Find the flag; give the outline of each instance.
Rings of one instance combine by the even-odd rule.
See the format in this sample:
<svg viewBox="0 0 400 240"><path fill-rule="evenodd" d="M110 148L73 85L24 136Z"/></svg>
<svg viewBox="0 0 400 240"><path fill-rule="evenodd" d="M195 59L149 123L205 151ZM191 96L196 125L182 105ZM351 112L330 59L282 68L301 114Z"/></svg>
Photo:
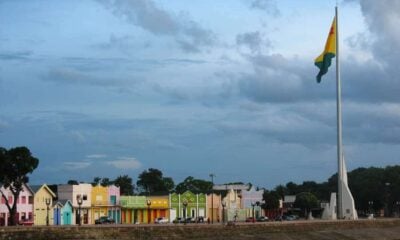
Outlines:
<svg viewBox="0 0 400 240"><path fill-rule="evenodd" d="M325 48L322 54L318 56L315 60L315 64L320 70L316 78L318 83L321 81L321 77L328 72L328 68L330 67L332 60L332 58L334 58L336 54L336 30L337 32L336 23L336 17L335 17L332 23L327 40L325 46Z"/></svg>

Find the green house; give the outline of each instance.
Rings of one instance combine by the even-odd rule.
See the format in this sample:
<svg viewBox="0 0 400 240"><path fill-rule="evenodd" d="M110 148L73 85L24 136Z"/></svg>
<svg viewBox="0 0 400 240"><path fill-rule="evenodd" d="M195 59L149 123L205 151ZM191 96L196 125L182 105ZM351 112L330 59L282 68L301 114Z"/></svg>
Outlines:
<svg viewBox="0 0 400 240"><path fill-rule="evenodd" d="M144 196L122 196L120 197L120 201L122 216L122 223L131 224L148 222L148 214L146 201L146 197Z"/></svg>
<svg viewBox="0 0 400 240"><path fill-rule="evenodd" d="M197 194L187 191L182 194L174 193L170 194L170 215L171 221L179 217L182 218L189 218L206 217L206 195L202 193Z"/></svg>

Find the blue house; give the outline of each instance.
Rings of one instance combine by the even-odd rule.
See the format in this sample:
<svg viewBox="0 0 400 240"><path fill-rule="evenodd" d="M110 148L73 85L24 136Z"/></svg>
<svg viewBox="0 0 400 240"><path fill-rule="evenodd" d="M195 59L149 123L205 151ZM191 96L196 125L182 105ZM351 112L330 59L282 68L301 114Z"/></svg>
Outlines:
<svg viewBox="0 0 400 240"><path fill-rule="evenodd" d="M59 202L55 202L55 203L52 208L53 208L53 224L56 225L61 225L61 208L64 206Z"/></svg>
<svg viewBox="0 0 400 240"><path fill-rule="evenodd" d="M58 201L60 202L62 206L60 209L60 213L61 225L70 225L72 224L73 214L73 208L72 204L70 200L62 200Z"/></svg>

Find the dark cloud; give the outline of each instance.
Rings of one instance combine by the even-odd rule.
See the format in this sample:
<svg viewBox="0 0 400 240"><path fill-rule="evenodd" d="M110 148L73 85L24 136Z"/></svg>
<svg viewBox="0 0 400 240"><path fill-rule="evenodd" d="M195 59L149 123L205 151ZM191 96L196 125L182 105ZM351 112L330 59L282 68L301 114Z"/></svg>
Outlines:
<svg viewBox="0 0 400 240"><path fill-rule="evenodd" d="M32 56L33 52L31 51L13 51L15 52L10 51L8 52L0 52L0 60L27 60Z"/></svg>
<svg viewBox="0 0 400 240"><path fill-rule="evenodd" d="M281 55L277 54L271 55L262 55L248 56L248 60L252 63L255 72L248 74L242 74L238 82L238 86L241 94L248 98L258 102L291 102L314 101L334 98L334 91L331 92L326 85L333 86L329 76L324 79L327 84L317 84L315 80L316 68L312 67L312 63L306 63L297 59L288 59Z"/></svg>
<svg viewBox="0 0 400 240"><path fill-rule="evenodd" d="M134 0L130 1L120 0L113 1L107 0L97 0L111 10L116 15L124 18L129 22L146 30L156 35L173 37L183 51L192 52L199 52L202 47L206 47L215 44L216 39L215 34L211 31L203 28L197 23L190 19L184 14L174 15L160 8L151 0Z"/></svg>
<svg viewBox="0 0 400 240"><path fill-rule="evenodd" d="M115 76L111 77L101 76L92 73L92 74L77 70L68 68L55 68L50 70L47 74L43 76L43 80L57 83L77 85L102 86L100 87L116 87L129 86L137 83L143 80L132 77L126 77L116 78Z"/></svg>
<svg viewBox="0 0 400 240"><path fill-rule="evenodd" d="M264 40L261 35L260 32L256 31L257 32L252 32L240 34L239 33L236 37L236 44L240 46L242 45L248 47L251 51L253 53L260 53L263 47L270 48L271 46L271 42L267 39Z"/></svg>
<svg viewBox="0 0 400 240"><path fill-rule="evenodd" d="M398 57L400 54L400 33L398 30L398 25L400 21L400 1L384 0L379 1L367 0L359 0L361 10L363 14L370 31L373 35L372 49L375 56L382 62L386 63L388 69L393 76L398 75L399 71L398 64Z"/></svg>
<svg viewBox="0 0 400 240"><path fill-rule="evenodd" d="M276 2L273 0L252 0L251 2L250 0L250 5L249 5L251 9L256 9L264 11L270 15L274 16L276 17L280 15L280 12L276 5ZM246 2L248 2L247 0Z"/></svg>

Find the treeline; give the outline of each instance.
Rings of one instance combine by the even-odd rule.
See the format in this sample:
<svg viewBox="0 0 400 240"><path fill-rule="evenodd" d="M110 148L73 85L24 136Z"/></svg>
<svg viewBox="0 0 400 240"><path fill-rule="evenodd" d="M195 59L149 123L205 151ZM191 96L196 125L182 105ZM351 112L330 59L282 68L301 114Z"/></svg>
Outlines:
<svg viewBox="0 0 400 240"><path fill-rule="evenodd" d="M171 177L165 177L161 171L157 169L153 168L149 168L138 175L138 179L136 182L136 186L133 182L132 178L127 175L122 175L113 180L107 178L95 177L91 183L94 187L99 184L103 186L108 186L113 184L120 187L120 191L121 195L162 195L167 194L174 191L175 192L182 193L189 190L194 193L198 193L211 192L212 186L212 182L210 181L200 179L196 179L192 176L188 176L184 181L176 185ZM69 180L67 184L78 184L79 182L75 180Z"/></svg>
<svg viewBox="0 0 400 240"><path fill-rule="evenodd" d="M381 209L386 208L390 212L400 211L400 166L388 166L384 168L371 167L369 168L358 168L348 173L348 177L349 187L353 195L357 209L366 211L371 209L375 211ZM290 182L285 185L280 185L269 191L265 190L264 197L266 203L265 207L273 209L277 207L279 203L278 200L282 198L285 195L297 195L303 192L308 192L312 194L321 201L329 201L331 192L337 192L337 174L333 174L326 182L321 183L317 183L313 181L306 181L301 184Z"/></svg>

